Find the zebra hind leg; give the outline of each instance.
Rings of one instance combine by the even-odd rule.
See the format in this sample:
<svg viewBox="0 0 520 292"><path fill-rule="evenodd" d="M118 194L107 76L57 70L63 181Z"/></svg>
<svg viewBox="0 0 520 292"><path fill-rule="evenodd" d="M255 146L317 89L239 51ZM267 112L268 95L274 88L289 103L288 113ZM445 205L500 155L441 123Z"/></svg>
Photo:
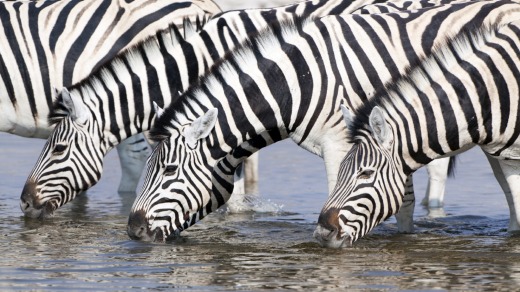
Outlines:
<svg viewBox="0 0 520 292"><path fill-rule="evenodd" d="M116 147L119 155L122 174L120 184L118 188L118 192L135 192L147 159L151 152L149 144L142 133L133 136L123 141Z"/></svg>
<svg viewBox="0 0 520 292"><path fill-rule="evenodd" d="M513 232L520 232L520 160L499 160L489 155L486 155L494 173L495 177L500 185L506 197L510 212L510 218L508 231Z"/></svg>
<svg viewBox="0 0 520 292"><path fill-rule="evenodd" d="M398 232L403 233L413 233L414 229L413 218L415 203L415 196L413 188L413 180L411 175L407 178L405 194L403 198L403 202L401 207L398 212L395 216L397 221Z"/></svg>

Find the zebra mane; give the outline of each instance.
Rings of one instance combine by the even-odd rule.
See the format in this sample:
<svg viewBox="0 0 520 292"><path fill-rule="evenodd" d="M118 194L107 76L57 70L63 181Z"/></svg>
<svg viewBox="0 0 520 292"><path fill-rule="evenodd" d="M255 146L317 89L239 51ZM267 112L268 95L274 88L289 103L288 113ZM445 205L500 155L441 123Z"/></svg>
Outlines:
<svg viewBox="0 0 520 292"><path fill-rule="evenodd" d="M347 138L350 143L354 143L369 130L369 117L374 107L379 106L385 109L392 106L397 100L401 101L408 106L413 107L408 98L408 92L415 92L415 90L420 84L431 83L431 79L430 74L437 73L444 68L446 65L459 62L460 57L472 52L488 40L496 35L500 26L496 25L485 25L474 27L468 27L453 36L448 36L433 48L430 54L409 65L403 74L387 82L383 87L378 90L370 100L356 109L351 109L354 117L348 127L348 134Z"/></svg>
<svg viewBox="0 0 520 292"><path fill-rule="evenodd" d="M183 18L183 24L180 26L172 22L167 28L157 31L155 34L148 37L128 48L120 52L114 59L106 61L105 63L98 66L94 70L90 75L81 81L69 87L69 91L86 91L94 94L95 88L99 88L99 86L103 86L101 80L105 80L108 78L113 78L109 72L117 72L118 67L123 66L127 62L131 63L133 58L140 55L144 52L156 50L160 53L165 52L170 48L174 47L183 43L191 36L200 32L208 20L207 16L199 19L198 15L195 20L195 24L191 22L188 18ZM64 118L70 115L68 108L63 103L63 99L57 88L56 96L47 119L50 126L57 124ZM181 28L185 32L181 34Z"/></svg>
<svg viewBox="0 0 520 292"><path fill-rule="evenodd" d="M171 136L169 128L174 128L174 123L186 124L192 120L188 118L189 112L193 112L193 108L200 108L205 111L209 109L199 101L205 96L212 96L213 88L225 82L226 76L233 73L237 64L244 64L256 59L261 55L268 55L270 49L274 46L281 46L292 37L297 37L301 36L303 27L314 19L311 17L299 17L297 16L293 18L274 22L267 27L255 33L249 35L247 39L230 51L212 65L206 73L195 82L174 102L166 108L161 116L157 118L149 134L150 139L156 142L159 142ZM218 107L218 101L211 101L215 107ZM256 63L249 65L256 66Z"/></svg>

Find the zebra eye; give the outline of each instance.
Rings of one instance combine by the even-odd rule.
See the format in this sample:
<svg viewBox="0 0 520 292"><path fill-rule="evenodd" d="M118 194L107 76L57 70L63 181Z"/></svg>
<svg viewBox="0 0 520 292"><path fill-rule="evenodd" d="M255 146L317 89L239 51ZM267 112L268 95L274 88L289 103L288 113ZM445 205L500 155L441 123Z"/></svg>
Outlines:
<svg viewBox="0 0 520 292"><path fill-rule="evenodd" d="M55 146L52 152L52 153L56 155L61 154L66 150L67 146L63 144L59 144Z"/></svg>
<svg viewBox="0 0 520 292"><path fill-rule="evenodd" d="M374 173L374 171L369 169L365 169L367 170L364 170L359 173L357 178L360 179L365 180L370 178Z"/></svg>
<svg viewBox="0 0 520 292"><path fill-rule="evenodd" d="M176 172L178 168L178 166L176 165L168 165L165 170L164 173L164 175L168 176L170 175L174 175Z"/></svg>

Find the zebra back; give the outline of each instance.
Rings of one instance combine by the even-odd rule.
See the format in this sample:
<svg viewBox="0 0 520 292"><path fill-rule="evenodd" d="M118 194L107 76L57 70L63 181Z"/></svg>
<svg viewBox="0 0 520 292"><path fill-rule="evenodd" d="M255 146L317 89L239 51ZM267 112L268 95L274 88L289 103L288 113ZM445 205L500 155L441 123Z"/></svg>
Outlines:
<svg viewBox="0 0 520 292"><path fill-rule="evenodd" d="M24 136L42 138L48 136L50 129L47 123L47 115L57 88L70 85L81 80L110 60L118 53L159 30L167 28L171 23L181 26L183 18L194 19L219 12L218 7L210 0L193 2L185 0L151 1L147 0L127 1L113 0L67 1L4 1L0 3L0 100L2 116L0 123L0 130Z"/></svg>

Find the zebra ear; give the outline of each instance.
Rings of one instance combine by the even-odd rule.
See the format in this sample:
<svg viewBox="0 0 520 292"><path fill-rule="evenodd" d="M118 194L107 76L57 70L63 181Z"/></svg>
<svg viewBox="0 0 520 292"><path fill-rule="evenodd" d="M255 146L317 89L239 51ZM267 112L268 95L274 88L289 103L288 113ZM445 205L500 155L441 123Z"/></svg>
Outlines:
<svg viewBox="0 0 520 292"><path fill-rule="evenodd" d="M373 135L376 140L385 148L389 149L393 140L393 135L391 131L390 126L386 120L386 116L383 110L379 106L375 106L372 111L369 117L369 124Z"/></svg>
<svg viewBox="0 0 520 292"><path fill-rule="evenodd" d="M340 105L341 110L343 115L344 120L348 128L352 124L353 120L353 115L349 108L343 105Z"/></svg>
<svg viewBox="0 0 520 292"><path fill-rule="evenodd" d="M67 88L63 88L61 92L62 102L63 106L66 108L70 115L73 120L80 124L85 124L88 118L89 113L88 109L81 99L74 95L71 95Z"/></svg>
<svg viewBox="0 0 520 292"><path fill-rule="evenodd" d="M155 112L156 116L155 117L156 120L160 118L164 113L164 110L165 109L161 108L154 100L153 105Z"/></svg>
<svg viewBox="0 0 520 292"><path fill-rule="evenodd" d="M198 118L190 125L185 128L184 133L185 138L187 143L189 147L193 149L197 145L197 141L200 139L206 138L215 126L217 120L218 110L217 108L213 108L208 111L202 116Z"/></svg>

